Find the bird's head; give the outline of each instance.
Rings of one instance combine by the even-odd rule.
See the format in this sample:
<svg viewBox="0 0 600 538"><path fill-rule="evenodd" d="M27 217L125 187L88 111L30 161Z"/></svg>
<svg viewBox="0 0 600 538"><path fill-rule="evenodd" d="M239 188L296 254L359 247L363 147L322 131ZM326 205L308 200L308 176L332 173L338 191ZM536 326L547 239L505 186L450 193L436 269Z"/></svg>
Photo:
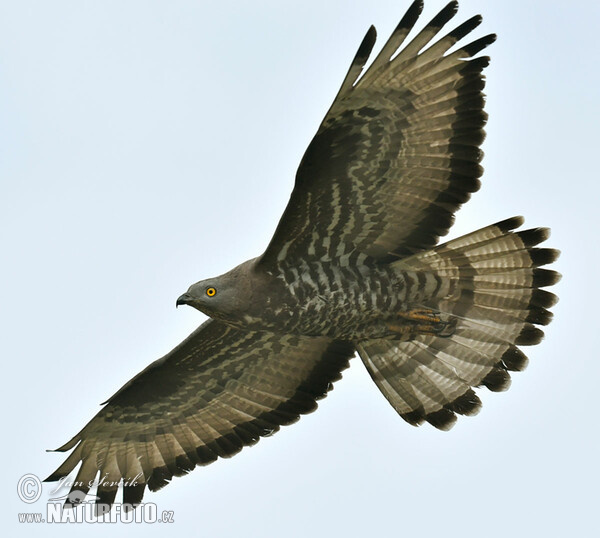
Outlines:
<svg viewBox="0 0 600 538"><path fill-rule="evenodd" d="M253 280L251 260L240 265L227 273L220 276L200 281L190 286L187 292L180 296L176 302L176 306L183 305L189 305L212 317L226 321L235 322L249 307L252 302Z"/></svg>

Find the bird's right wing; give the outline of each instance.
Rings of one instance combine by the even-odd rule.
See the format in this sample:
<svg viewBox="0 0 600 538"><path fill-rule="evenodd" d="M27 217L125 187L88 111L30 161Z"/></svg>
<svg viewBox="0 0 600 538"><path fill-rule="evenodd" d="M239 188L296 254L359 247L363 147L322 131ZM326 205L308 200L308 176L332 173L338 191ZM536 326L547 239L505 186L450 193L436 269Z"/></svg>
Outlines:
<svg viewBox="0 0 600 538"><path fill-rule="evenodd" d="M245 332L210 319L167 355L151 364L121 388L78 434L57 451L74 450L64 462L46 481L56 481L69 474L82 461L72 490L86 493L99 472L104 481L97 491L97 504L106 510L114 501L119 483L123 483L123 503L135 505L140 502L146 487L153 491L165 486L172 477L186 474L196 466L210 463L219 457L230 457L246 446L255 444L261 436L272 434L282 425L293 423L302 415L317 408L316 401L326 395L354 353L354 348L349 344L322 337L315 338L259 332Z"/></svg>

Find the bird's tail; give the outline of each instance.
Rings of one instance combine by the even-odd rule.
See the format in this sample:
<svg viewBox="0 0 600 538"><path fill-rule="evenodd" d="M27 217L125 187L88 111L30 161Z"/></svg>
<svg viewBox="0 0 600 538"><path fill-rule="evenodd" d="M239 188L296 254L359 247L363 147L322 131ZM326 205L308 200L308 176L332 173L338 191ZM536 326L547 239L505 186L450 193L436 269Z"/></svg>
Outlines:
<svg viewBox="0 0 600 538"><path fill-rule="evenodd" d="M450 429L456 420L456 413L468 415L478 412L481 402L471 387L484 386L493 391L506 390L510 383L509 371L523 370L528 360L517 346L538 344L544 333L535 325L548 325L553 315L547 310L558 301L554 294L541 289L557 282L560 276L556 271L539 268L556 260L560 251L535 247L549 237L549 230L544 228L515 231L524 221L520 216L487 227L434 248L393 263L399 269L429 276L422 281L434 288L434 298L425 300L416 307L432 310L453 321L454 329L450 335L421 334L409 341L382 339L362 341L357 346L360 355L374 381L400 415L411 424L417 425L426 421L440 429Z"/></svg>

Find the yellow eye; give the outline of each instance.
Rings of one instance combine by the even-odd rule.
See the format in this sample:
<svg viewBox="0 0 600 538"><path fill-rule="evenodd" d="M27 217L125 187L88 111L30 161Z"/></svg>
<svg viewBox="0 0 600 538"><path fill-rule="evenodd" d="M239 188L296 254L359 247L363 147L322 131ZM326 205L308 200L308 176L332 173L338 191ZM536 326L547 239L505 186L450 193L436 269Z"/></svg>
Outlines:
<svg viewBox="0 0 600 538"><path fill-rule="evenodd" d="M212 297L216 295L216 290L214 287L210 287L206 289L206 295L210 297Z"/></svg>

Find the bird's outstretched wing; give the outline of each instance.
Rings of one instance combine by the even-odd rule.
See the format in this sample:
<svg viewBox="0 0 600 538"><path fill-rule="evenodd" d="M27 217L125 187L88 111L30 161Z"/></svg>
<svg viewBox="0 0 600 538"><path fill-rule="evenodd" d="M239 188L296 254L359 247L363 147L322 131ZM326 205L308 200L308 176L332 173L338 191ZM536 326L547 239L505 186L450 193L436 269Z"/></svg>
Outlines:
<svg viewBox="0 0 600 538"><path fill-rule="evenodd" d="M58 451L74 450L64 462L46 481L56 481L70 473L82 462L72 489L86 493L99 472L102 482L97 491L97 504L106 510L114 502L119 482L123 481L123 503L135 505L140 502L146 487L154 491L166 485L172 477L186 474L196 466L209 463L220 457L230 457L246 446L255 444L261 437L277 431L280 426L295 422L300 416L317 408L316 400L324 397L355 351L352 345L328 339L241 331L210 319L167 355L151 364L119 390L81 431Z"/></svg>
<svg viewBox="0 0 600 538"><path fill-rule="evenodd" d="M359 78L375 42L376 30L371 26L361 45L337 96L306 152L299 167L291 198L274 235L261 260L264 266L293 264L302 259L342 260L353 255L384 260L430 248L449 230L455 212L479 187L481 151L485 121L482 69L490 62L488 57L469 59L495 40L491 34L449 53L449 49L481 23L481 17L476 15L431 45L435 37L457 11L458 2L451 2L395 56L422 11L422 0L417 0L412 5L367 71Z"/></svg>

